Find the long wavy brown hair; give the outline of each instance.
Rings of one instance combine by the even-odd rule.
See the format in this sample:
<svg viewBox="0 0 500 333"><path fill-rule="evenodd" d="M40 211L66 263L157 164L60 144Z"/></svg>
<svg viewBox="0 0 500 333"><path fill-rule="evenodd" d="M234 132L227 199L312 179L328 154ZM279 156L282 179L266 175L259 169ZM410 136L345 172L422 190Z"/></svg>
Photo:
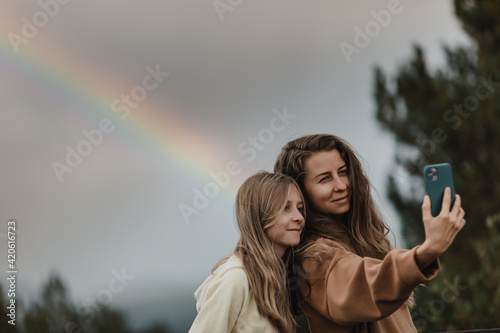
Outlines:
<svg viewBox="0 0 500 333"><path fill-rule="evenodd" d="M236 199L236 218L241 235L234 252L242 261L249 283L250 288L255 298L260 314L270 319L271 323L281 332L289 332L296 323L291 310L290 291L288 287L286 269L289 259L293 253L293 249L288 249L282 259L275 254L272 242L265 234L265 230L275 224L283 211L286 205L291 188L295 186L300 189L294 180L289 176L279 173L272 173L261 171L248 178L239 188ZM228 257L226 256L215 266L214 270Z"/></svg>
<svg viewBox="0 0 500 333"><path fill-rule="evenodd" d="M328 258L331 248L323 243L314 241L320 238L326 238L339 242L345 247L362 257L368 257L383 259L392 248L387 236L389 231L371 195L371 184L363 169L356 152L346 141L337 136L329 134L315 134L300 137L287 143L282 149L274 165L274 170L288 175L295 179L305 197L306 207L309 207L304 232L299 245L296 250L293 262L288 269L289 281L300 280L306 277L301 270L301 263L306 259L312 259L320 262ZM350 210L340 218L336 216L324 214L314 209L305 189L304 180L306 173L306 162L315 153L332 151L337 150L347 165L350 183ZM301 297L295 285L291 293L292 312L297 315L301 313L300 302ZM410 307L414 305L413 293L405 303Z"/></svg>
<svg viewBox="0 0 500 333"><path fill-rule="evenodd" d="M342 220L330 215L323 214L313 209L309 209L305 231L300 247L306 246L316 239L321 237L331 239L341 243L358 255L382 259L392 248L387 236L389 230L384 222L378 209L372 198L370 191L371 185L353 148L345 141L337 136L329 134L316 134L303 136L287 143L282 149L276 161L274 168L275 172L282 172L292 177L296 180L305 196L307 207L314 207L309 200L304 187L304 179L306 172L306 162L315 153L337 150L347 165L350 183L350 208Z"/></svg>

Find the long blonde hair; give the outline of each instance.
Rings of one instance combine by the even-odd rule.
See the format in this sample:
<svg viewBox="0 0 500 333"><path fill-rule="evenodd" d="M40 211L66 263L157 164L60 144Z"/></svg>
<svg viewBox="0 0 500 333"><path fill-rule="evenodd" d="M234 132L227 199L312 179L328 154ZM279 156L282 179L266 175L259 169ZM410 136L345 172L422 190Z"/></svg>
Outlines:
<svg viewBox="0 0 500 333"><path fill-rule="evenodd" d="M239 188L236 199L236 218L241 235L234 252L242 261L249 282L250 288L255 298L260 314L268 318L276 329L281 332L289 332L296 323L291 311L290 294L287 282L286 264L284 263L293 251L288 251L282 259L275 254L272 242L265 233L265 229L271 227L280 216L286 204L292 186L298 186L292 178L284 174L261 171L248 178ZM224 257L216 266L214 270L219 266Z"/></svg>

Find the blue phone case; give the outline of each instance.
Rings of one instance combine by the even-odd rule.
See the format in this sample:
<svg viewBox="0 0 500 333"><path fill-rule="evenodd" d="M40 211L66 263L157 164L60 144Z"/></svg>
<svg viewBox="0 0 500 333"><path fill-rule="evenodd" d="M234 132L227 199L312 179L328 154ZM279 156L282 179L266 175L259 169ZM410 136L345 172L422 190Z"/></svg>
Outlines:
<svg viewBox="0 0 500 333"><path fill-rule="evenodd" d="M455 192L453 179L451 165L447 163L440 164L428 165L424 168L424 175L426 187L426 191L430 198L431 206L432 216L436 217L440 213L445 190L446 186L451 188L451 200L450 211L453 206L455 199Z"/></svg>

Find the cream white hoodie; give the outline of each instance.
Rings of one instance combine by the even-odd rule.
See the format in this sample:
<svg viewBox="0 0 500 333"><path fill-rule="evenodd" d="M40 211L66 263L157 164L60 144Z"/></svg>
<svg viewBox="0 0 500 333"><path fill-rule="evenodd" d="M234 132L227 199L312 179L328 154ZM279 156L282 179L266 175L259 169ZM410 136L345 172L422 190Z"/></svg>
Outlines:
<svg viewBox="0 0 500 333"><path fill-rule="evenodd" d="M198 313L190 329L189 333L197 333L201 332L214 333L226 333L278 332L272 325L268 319L260 315L256 302L249 286L248 280L241 261L236 255L232 255L227 261L217 268L215 272L208 277L196 291L194 295L197 302L196 306Z"/></svg>

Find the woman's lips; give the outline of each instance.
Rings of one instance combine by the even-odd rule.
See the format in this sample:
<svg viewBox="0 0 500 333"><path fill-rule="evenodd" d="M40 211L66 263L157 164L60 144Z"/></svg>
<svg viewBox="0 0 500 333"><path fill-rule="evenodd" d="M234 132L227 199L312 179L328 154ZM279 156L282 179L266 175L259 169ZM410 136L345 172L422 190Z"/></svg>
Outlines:
<svg viewBox="0 0 500 333"><path fill-rule="evenodd" d="M348 197L347 195L343 197L332 201L332 202L339 203L343 203L347 202Z"/></svg>

